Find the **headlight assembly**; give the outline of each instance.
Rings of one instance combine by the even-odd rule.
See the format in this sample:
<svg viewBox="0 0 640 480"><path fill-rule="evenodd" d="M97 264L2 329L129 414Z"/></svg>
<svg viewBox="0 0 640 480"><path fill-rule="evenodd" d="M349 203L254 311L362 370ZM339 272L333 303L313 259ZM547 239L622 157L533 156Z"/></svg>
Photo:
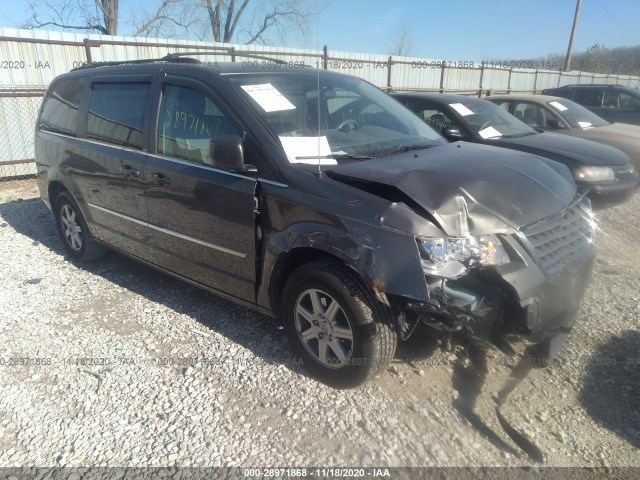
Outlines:
<svg viewBox="0 0 640 480"><path fill-rule="evenodd" d="M584 166L576 168L574 176L576 181L587 182L610 181L615 180L615 173L613 168L602 166Z"/></svg>
<svg viewBox="0 0 640 480"><path fill-rule="evenodd" d="M495 235L491 235L456 237L416 237L423 270L426 274L448 278L454 278L467 272L468 267L475 264L488 265L498 265L511 262L509 257L499 238Z"/></svg>

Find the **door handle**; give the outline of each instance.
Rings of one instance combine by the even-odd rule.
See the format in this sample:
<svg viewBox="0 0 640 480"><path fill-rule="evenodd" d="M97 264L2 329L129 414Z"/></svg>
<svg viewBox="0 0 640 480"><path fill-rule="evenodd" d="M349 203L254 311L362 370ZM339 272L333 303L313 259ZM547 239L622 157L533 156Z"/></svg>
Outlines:
<svg viewBox="0 0 640 480"><path fill-rule="evenodd" d="M152 173L147 175L146 179L160 186L165 186L167 185L172 181L162 173Z"/></svg>
<svg viewBox="0 0 640 480"><path fill-rule="evenodd" d="M120 167L120 171L121 173L126 176L130 176L139 177L140 175L140 171L128 165Z"/></svg>

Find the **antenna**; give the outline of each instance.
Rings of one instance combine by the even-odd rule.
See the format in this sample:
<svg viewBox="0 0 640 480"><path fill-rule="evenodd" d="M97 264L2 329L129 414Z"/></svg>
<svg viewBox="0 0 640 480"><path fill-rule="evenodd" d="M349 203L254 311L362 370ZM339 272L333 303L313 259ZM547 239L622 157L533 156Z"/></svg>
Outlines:
<svg viewBox="0 0 640 480"><path fill-rule="evenodd" d="M321 151L320 140L321 121L320 98L320 65L318 64L316 65L317 73L317 120L318 124L317 141L318 167L318 176L322 175L321 174L321 160L320 155ZM316 14L316 51L319 51L319 14Z"/></svg>

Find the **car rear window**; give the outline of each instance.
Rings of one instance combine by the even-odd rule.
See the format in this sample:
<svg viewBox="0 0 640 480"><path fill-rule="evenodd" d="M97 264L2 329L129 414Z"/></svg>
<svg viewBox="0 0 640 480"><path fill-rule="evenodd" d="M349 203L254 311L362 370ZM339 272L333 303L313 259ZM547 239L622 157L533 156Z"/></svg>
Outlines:
<svg viewBox="0 0 640 480"><path fill-rule="evenodd" d="M87 137L115 144L139 149L143 148L143 137L144 115L148 97L151 91L149 83L92 83L87 126Z"/></svg>
<svg viewBox="0 0 640 480"><path fill-rule="evenodd" d="M85 83L84 78L72 78L57 82L50 88L44 104L38 125L40 129L74 136L76 135L78 111Z"/></svg>

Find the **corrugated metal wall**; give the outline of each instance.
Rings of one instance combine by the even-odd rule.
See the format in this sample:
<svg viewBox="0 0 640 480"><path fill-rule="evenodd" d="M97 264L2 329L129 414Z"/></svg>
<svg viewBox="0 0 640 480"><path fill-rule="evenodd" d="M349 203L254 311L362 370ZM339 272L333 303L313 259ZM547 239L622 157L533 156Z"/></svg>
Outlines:
<svg viewBox="0 0 640 480"><path fill-rule="evenodd" d="M491 67L474 62L444 62L440 60L411 57L390 57L386 55L231 44L224 44L182 40L124 37L115 37L34 30L0 28L0 178L17 169L7 169L7 162L22 161L34 158L32 140L36 113L42 92L53 78L91 60L96 61L130 60L161 57L174 52L197 51L220 51L228 54L212 56L203 55L196 57L205 62L217 62L232 61L232 54L249 53L277 58L289 62L297 62L334 71L358 76L385 90L415 90L452 91L478 95L510 91L530 92L572 83L607 83L640 86L640 77L545 70ZM255 61L237 56L236 61ZM28 92L31 96L17 96L19 92Z"/></svg>

